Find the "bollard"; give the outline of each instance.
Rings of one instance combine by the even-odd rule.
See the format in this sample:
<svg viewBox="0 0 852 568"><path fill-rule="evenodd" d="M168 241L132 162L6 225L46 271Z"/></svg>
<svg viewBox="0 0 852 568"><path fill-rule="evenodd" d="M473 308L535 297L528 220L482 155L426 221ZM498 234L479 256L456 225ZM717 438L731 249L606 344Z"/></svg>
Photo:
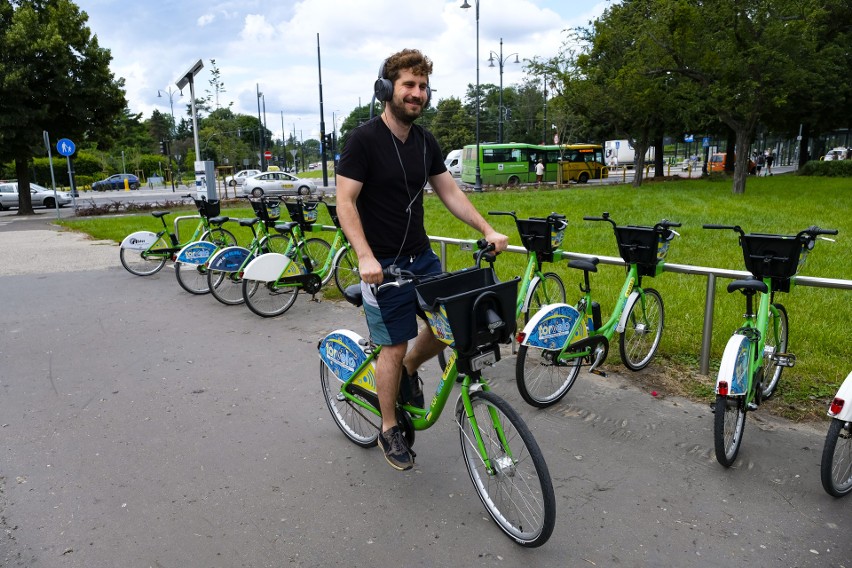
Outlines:
<svg viewBox="0 0 852 568"><path fill-rule="evenodd" d="M129 182L128 178L124 178L124 187L125 191L129 191Z"/></svg>

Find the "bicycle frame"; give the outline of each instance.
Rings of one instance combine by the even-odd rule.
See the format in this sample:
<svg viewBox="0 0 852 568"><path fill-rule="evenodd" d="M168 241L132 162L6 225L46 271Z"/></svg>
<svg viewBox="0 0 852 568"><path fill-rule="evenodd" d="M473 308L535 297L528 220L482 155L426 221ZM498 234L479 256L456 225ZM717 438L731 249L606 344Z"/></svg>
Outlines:
<svg viewBox="0 0 852 568"><path fill-rule="evenodd" d="M528 252L528 261L523 275L519 284L517 308L516 309L516 318L529 309L530 303L532 297L531 292L542 277L542 262L538 257L537 253L533 252ZM553 263L568 258L568 253L557 248L553 253Z"/></svg>
<svg viewBox="0 0 852 568"><path fill-rule="evenodd" d="M156 233L148 231L137 231L125 237L119 248L141 251L142 258L160 258L173 259L176 253L187 244L198 241L205 231L210 228L205 218L199 215L189 215L174 218L175 232L168 231L164 218L159 217L165 228ZM178 222L187 219L200 219L188 241L181 243L178 236ZM166 234L169 238L168 242L163 238Z"/></svg>

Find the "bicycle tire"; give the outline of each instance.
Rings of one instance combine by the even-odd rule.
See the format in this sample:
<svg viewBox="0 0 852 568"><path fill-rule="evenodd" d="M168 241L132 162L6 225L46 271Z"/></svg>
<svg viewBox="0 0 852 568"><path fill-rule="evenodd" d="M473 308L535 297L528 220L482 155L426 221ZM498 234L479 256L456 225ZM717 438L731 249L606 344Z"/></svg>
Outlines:
<svg viewBox="0 0 852 568"><path fill-rule="evenodd" d="M369 448L377 445L378 435L381 424L381 418L372 414L344 397L340 390L342 384L332 373L325 362L320 360L320 379L323 396L334 421L346 437L355 444L363 448Z"/></svg>
<svg viewBox="0 0 852 568"><path fill-rule="evenodd" d="M120 248L120 262L125 269L132 274L139 276L149 276L159 272L165 265L168 259L164 256L147 258L143 256L143 251Z"/></svg>
<svg viewBox="0 0 852 568"><path fill-rule="evenodd" d="M725 467L730 467L735 461L741 445L745 426L746 409L744 396L730 397L717 395L714 410L714 444L717 461Z"/></svg>
<svg viewBox="0 0 852 568"><path fill-rule="evenodd" d="M210 287L210 291L214 298L226 305L238 305L244 303L242 280L242 271L227 272L208 270L208 283ZM275 252L283 254L286 250L290 240L279 233L263 238L260 245L261 253L270 252Z"/></svg>
<svg viewBox="0 0 852 568"><path fill-rule="evenodd" d="M821 461L821 481L826 492L835 497L842 497L852 492L852 430L850 430L850 423L833 417L830 423L826 438Z"/></svg>
<svg viewBox="0 0 852 568"><path fill-rule="evenodd" d="M788 348L788 318L786 309L781 303L775 303L769 311L764 345L773 347L775 353L786 353ZM770 398L775 392L779 383L783 367L778 365L776 361L764 357L764 376L761 396L764 400ZM778 329L776 333L775 322L777 317Z"/></svg>
<svg viewBox="0 0 852 568"><path fill-rule="evenodd" d="M178 261L175 265L175 276L180 286L186 291L195 295L202 295L210 292L210 287L208 281L206 264L185 264Z"/></svg>
<svg viewBox="0 0 852 568"><path fill-rule="evenodd" d="M546 350L535 348L530 350L527 345L519 345L516 361L516 383L520 394L527 403L538 408L548 407L560 401L572 387L578 377L582 360L579 356L565 361L556 362L558 351Z"/></svg>
<svg viewBox="0 0 852 568"><path fill-rule="evenodd" d="M305 240L302 247L302 254L307 256L310 260L312 266L310 272L318 272L325 264L332 246L327 241L316 237ZM331 280L334 271L330 269L323 277L322 282L323 286ZM304 265L304 257L297 256L297 260Z"/></svg>
<svg viewBox="0 0 852 568"><path fill-rule="evenodd" d="M566 303L566 295L564 283L558 275L551 272L542 274L541 278L530 290L528 294L529 300L526 311L524 311L524 324L528 323L533 316L540 310L542 306L554 303Z"/></svg>
<svg viewBox="0 0 852 568"><path fill-rule="evenodd" d="M531 432L518 413L505 401L493 392L477 391L470 393L470 402L493 472L487 471L473 434L473 424L462 406L457 409L457 421L460 427L460 441L466 467L477 493L490 516L506 535L520 545L531 548L540 546L547 542L554 530L556 514L555 496L549 472L543 455ZM503 431L499 434L493 426L496 419ZM508 453L503 445L503 440L509 447Z"/></svg>
<svg viewBox="0 0 852 568"><path fill-rule="evenodd" d="M204 232L201 237L201 240L214 243L219 248L224 248L230 246L236 246L237 240L235 236L229 231L220 227L215 227L217 228L210 229Z"/></svg>
<svg viewBox="0 0 852 568"><path fill-rule="evenodd" d="M333 262L333 271L335 284L342 295L347 287L358 283L360 280L359 266L355 255L352 249L344 247L337 252Z"/></svg>
<svg viewBox="0 0 852 568"><path fill-rule="evenodd" d="M299 289L296 285L281 286L274 282L261 282L243 279L242 284L243 297L248 308L254 313L262 317L275 317L283 314L292 306L296 299Z"/></svg>
<svg viewBox="0 0 852 568"><path fill-rule="evenodd" d="M646 288L640 292L640 297L631 307L627 315L625 328L619 337L619 347L621 358L626 367L633 371L639 371L648 365L658 349L664 327L665 314L663 301L661 295L654 288ZM644 303L641 295L644 294Z"/></svg>

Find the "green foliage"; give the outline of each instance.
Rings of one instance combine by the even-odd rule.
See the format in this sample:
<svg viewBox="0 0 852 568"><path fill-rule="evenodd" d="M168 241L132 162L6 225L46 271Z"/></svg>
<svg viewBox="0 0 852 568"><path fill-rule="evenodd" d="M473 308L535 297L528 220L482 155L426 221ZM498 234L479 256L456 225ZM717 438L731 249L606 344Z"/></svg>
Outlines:
<svg viewBox="0 0 852 568"><path fill-rule="evenodd" d="M852 160L839 160L823 161L807 161L799 171L799 175L806 176L841 177L852 177Z"/></svg>

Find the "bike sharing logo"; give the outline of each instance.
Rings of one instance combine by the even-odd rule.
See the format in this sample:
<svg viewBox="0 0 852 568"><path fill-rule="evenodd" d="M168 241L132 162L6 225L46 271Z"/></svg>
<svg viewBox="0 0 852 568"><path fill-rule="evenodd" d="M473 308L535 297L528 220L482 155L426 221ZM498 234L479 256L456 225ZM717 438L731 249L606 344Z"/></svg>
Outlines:
<svg viewBox="0 0 852 568"><path fill-rule="evenodd" d="M323 342L322 351L322 358L335 374L340 381L346 381L352 374L363 362L365 358L364 352L359 348L346 344L351 341L342 336L329 338ZM369 378L364 377L358 381L363 382L366 378L369 383ZM375 381L373 377L372 383L372 387L375 388Z"/></svg>
<svg viewBox="0 0 852 568"><path fill-rule="evenodd" d="M528 344L541 347L550 348L555 348L560 347L566 343L568 338L571 334L579 318L579 312L569 306L565 306L556 309L552 312L543 318L535 328L528 341Z"/></svg>

